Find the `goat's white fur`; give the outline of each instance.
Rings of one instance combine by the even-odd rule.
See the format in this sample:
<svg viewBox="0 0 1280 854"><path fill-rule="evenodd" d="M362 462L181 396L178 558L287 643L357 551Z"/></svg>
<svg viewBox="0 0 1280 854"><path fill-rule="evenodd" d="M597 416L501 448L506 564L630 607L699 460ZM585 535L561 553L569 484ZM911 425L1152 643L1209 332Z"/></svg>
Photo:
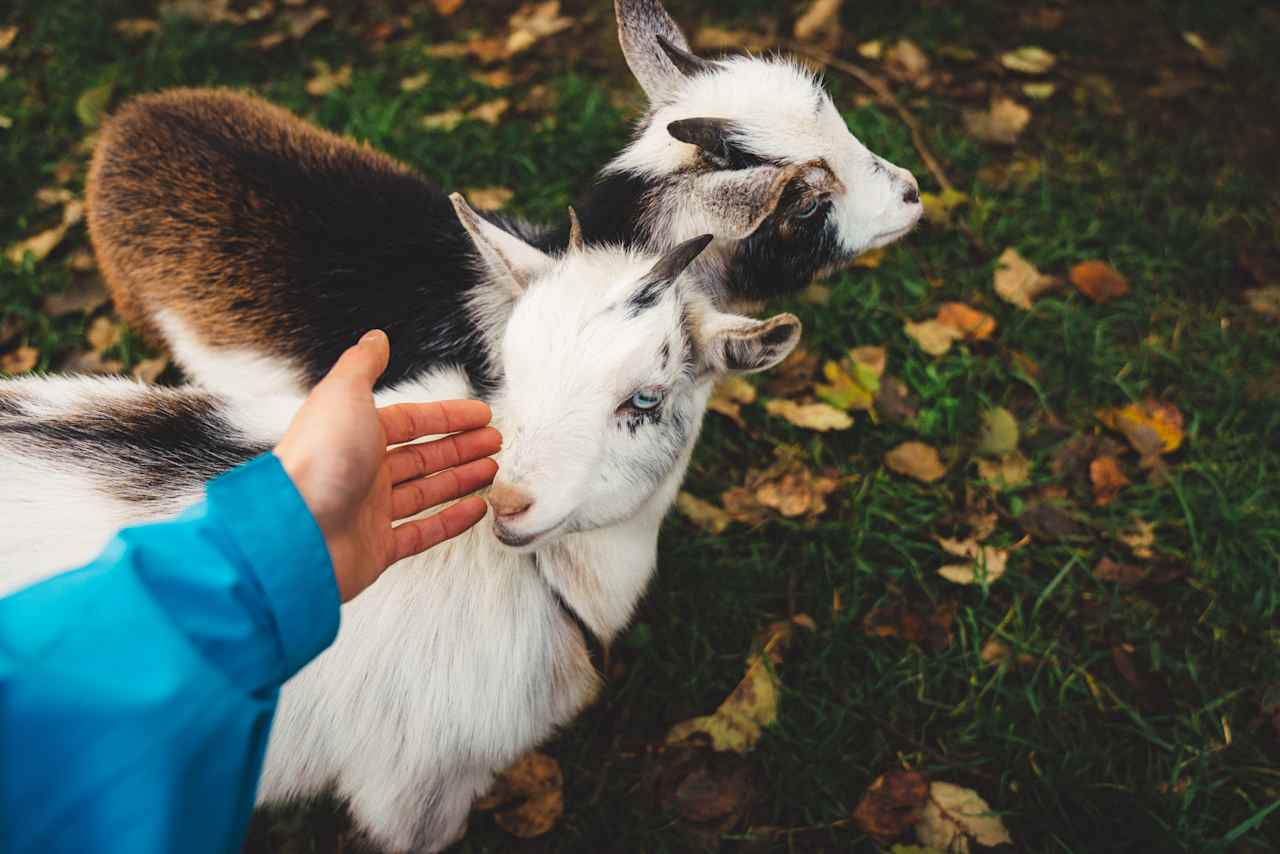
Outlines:
<svg viewBox="0 0 1280 854"><path fill-rule="evenodd" d="M266 757L258 800L273 803L334 788L372 839L392 850L440 850L461 833L472 801L499 770L571 718L599 688L580 634L555 601L561 595L606 642L626 624L654 569L658 528L685 472L715 374L725 369L726 341L785 326L791 334L735 369L760 370L784 358L798 338L798 324L787 315L763 323L719 312L686 275L641 310L629 311L629 299L655 259L620 250L592 249L556 260L521 255L532 282L517 299L505 327L486 336L500 341L504 384L494 401L495 421L506 435L499 476L534 495L534 507L518 525L537 538L519 550L503 546L488 521L430 552L395 564L367 591L345 607L337 642L284 686ZM82 449L75 459L34 447L19 433L0 435L0 521L0 583L10 589L94 556L117 526L170 517L200 497L198 484L159 503L137 504L111 494L110 480L93 475L112 464L111 448ZM0 384L0 400L18 412L2 418L66 419L111 406L142 406L192 393L145 387L127 380L25 379ZM258 399L219 400L217 412L245 442L274 445L302 400L285 395ZM376 394L378 404L472 396L464 373L449 367ZM633 423L620 407L636 387L665 388L667 425ZM503 270L490 267L492 287L504 288ZM498 229L485 223L474 236L482 243Z"/></svg>

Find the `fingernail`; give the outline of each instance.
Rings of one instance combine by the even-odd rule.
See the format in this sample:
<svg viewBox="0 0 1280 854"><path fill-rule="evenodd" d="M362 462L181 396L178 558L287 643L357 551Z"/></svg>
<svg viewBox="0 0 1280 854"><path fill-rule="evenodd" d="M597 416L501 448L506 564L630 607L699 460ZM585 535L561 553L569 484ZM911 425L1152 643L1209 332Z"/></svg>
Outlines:
<svg viewBox="0 0 1280 854"><path fill-rule="evenodd" d="M385 333L380 330L371 330L364 335L358 342L360 344L364 344L372 342L376 340L380 337L385 337Z"/></svg>

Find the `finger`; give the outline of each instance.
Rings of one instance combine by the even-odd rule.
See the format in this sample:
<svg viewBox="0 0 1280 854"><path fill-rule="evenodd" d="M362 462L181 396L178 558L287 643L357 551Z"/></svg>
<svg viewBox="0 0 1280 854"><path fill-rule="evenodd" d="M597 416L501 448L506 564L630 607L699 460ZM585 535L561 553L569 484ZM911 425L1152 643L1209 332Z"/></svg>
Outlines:
<svg viewBox="0 0 1280 854"><path fill-rule="evenodd" d="M391 483L396 484L495 454L501 449L502 437L495 428L485 427L477 430L471 430L426 443L404 445L389 452L387 458Z"/></svg>
<svg viewBox="0 0 1280 854"><path fill-rule="evenodd" d="M427 518L407 522L393 529L395 560L400 560L420 553L469 529L484 517L487 505L479 497L469 497Z"/></svg>
<svg viewBox="0 0 1280 854"><path fill-rule="evenodd" d="M370 389L385 370L390 359L390 345L386 333L380 330L372 330L364 335L355 345L349 348L341 355L326 379L330 377L353 380Z"/></svg>
<svg viewBox="0 0 1280 854"><path fill-rule="evenodd" d="M430 477L412 480L395 487L392 491L392 519L397 520L414 515L434 506L460 497L490 484L496 475L498 466L492 459L484 458L441 472Z"/></svg>
<svg viewBox="0 0 1280 854"><path fill-rule="evenodd" d="M389 444L397 444L413 440L424 436L451 433L482 427L488 425L493 415L485 403L475 400L455 400L434 402L397 404L379 409L378 413Z"/></svg>

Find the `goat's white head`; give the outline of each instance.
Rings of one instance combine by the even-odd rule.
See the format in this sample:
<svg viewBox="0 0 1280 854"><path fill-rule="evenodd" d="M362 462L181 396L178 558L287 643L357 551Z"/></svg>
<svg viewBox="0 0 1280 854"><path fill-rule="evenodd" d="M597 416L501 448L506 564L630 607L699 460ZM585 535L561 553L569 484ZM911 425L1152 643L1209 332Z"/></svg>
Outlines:
<svg viewBox="0 0 1280 854"><path fill-rule="evenodd" d="M772 287L799 287L817 273L907 234L924 213L914 176L871 152L851 134L828 94L813 74L782 57L739 56L710 61L693 55L683 34L658 0L615 0L620 42L629 66L650 99L650 111L634 140L606 169L658 183L645 216L654 235L659 221L673 243L703 232L722 238L714 246L722 253L747 253L738 266L763 277L752 289L767 297L770 280L784 280Z"/></svg>
<svg viewBox="0 0 1280 854"><path fill-rule="evenodd" d="M553 258L476 215L457 194L453 203L483 262L494 298L509 302L510 312L500 346L501 386L494 401L497 424L505 436L498 477L490 495L496 535L507 545L528 549L560 534L609 526L632 517L657 495L671 499L692 450L715 378L729 372L756 372L777 364L791 352L799 338L800 322L787 313L763 321L719 311L687 267L710 241L710 236L695 237L660 257L605 246L586 249L575 239L565 255Z"/></svg>

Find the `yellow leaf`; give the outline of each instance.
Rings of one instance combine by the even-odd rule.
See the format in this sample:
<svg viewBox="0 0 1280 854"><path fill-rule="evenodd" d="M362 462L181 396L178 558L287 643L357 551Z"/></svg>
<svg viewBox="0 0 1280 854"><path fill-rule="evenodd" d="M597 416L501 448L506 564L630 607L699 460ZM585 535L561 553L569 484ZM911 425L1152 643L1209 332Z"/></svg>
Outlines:
<svg viewBox="0 0 1280 854"><path fill-rule="evenodd" d="M680 491L677 496L676 509L698 527L711 534L718 535L724 532L732 522L731 516L722 509L685 491Z"/></svg>
<svg viewBox="0 0 1280 854"><path fill-rule="evenodd" d="M941 479L946 472L937 450L930 446L917 441L907 441L888 452L885 457L885 463L894 472L923 482L930 483Z"/></svg>
<svg viewBox="0 0 1280 854"><path fill-rule="evenodd" d="M967 194L951 189L940 194L926 193L920 193L920 197L924 210L925 218L932 224L945 227L950 225L952 220L952 212L957 208L969 202L970 198Z"/></svg>
<svg viewBox="0 0 1280 854"><path fill-rule="evenodd" d="M14 42L18 34L19 30L17 26L8 26L4 27L0 27L0 51L7 50Z"/></svg>
<svg viewBox="0 0 1280 854"><path fill-rule="evenodd" d="M775 399L767 402L764 407L769 414L781 417L796 426L819 432L849 429L853 424L852 418L845 413L825 403L800 404L790 400Z"/></svg>
<svg viewBox="0 0 1280 854"><path fill-rule="evenodd" d="M1026 83L1021 87L1024 94L1031 99L1039 101L1047 101L1057 92L1057 85L1049 82L1041 82L1039 83Z"/></svg>
<svg viewBox="0 0 1280 854"><path fill-rule="evenodd" d="M421 126L426 129L435 130L451 131L466 118L460 110L452 109L443 112L427 115L420 120Z"/></svg>
<svg viewBox="0 0 1280 854"><path fill-rule="evenodd" d="M883 54L883 44L878 39L861 43L856 48L859 55L866 59L873 60L879 60Z"/></svg>
<svg viewBox="0 0 1280 854"><path fill-rule="evenodd" d="M871 411L880 387L880 380L885 370L887 355L883 347L868 346L853 349L847 358L838 362L830 361L825 364L823 373L829 383L815 385L815 393L823 400L839 409Z"/></svg>
<svg viewBox="0 0 1280 854"><path fill-rule="evenodd" d="M982 427L976 449L977 453L995 457L1007 455L1016 450L1019 438L1019 426L1011 412L1001 406L982 412Z"/></svg>
<svg viewBox="0 0 1280 854"><path fill-rule="evenodd" d="M467 116L490 125L496 125L501 117L506 113L511 104L509 98L501 97L479 105L468 112Z"/></svg>
<svg viewBox="0 0 1280 854"><path fill-rule="evenodd" d="M429 72L425 71L422 73L401 79L399 85L401 90L407 92L412 92L417 91L425 87L431 81L431 76Z"/></svg>
<svg viewBox="0 0 1280 854"><path fill-rule="evenodd" d="M1001 298L1018 307L1027 310L1031 309L1033 301L1045 292L1060 285L1062 281L1056 277L1043 274L1019 254L1016 249L1008 248L999 258L994 276L994 289Z"/></svg>
<svg viewBox="0 0 1280 854"><path fill-rule="evenodd" d="M1025 46L1012 51L1003 53L1000 58L1000 62L1004 67L1017 72L1034 75L1044 74L1056 64L1056 58L1053 54L1042 48L1034 46Z"/></svg>
<svg viewBox="0 0 1280 854"><path fill-rule="evenodd" d="M1105 426L1125 435L1134 449L1143 455L1171 453L1180 447L1184 438L1182 415L1174 405L1149 399L1139 404L1132 404L1120 408L1099 410L1095 415Z"/></svg>
<svg viewBox="0 0 1280 854"><path fill-rule="evenodd" d="M500 810L494 815L495 822L507 832L521 839L535 838L549 832L564 813L563 794L564 777L558 762L554 758L540 752L529 752L497 776L489 793L473 805L477 811Z"/></svg>
<svg viewBox="0 0 1280 854"><path fill-rule="evenodd" d="M714 388L708 404L709 409L729 418L743 427L740 406L752 403L756 400L756 388L741 375L729 375L718 382Z"/></svg>
<svg viewBox="0 0 1280 854"><path fill-rule="evenodd" d="M102 353L114 346L119 339L121 328L111 317L103 316L95 319L86 332L86 338L95 353Z"/></svg>
<svg viewBox="0 0 1280 854"><path fill-rule="evenodd" d="M317 97L327 95L339 89L350 87L352 78L352 65L348 63L335 70L331 70L328 64L322 60L316 60L311 63L312 71L312 77L305 82L305 91L309 94Z"/></svg>
<svg viewBox="0 0 1280 854"><path fill-rule="evenodd" d="M697 734L709 738L713 750L743 753L750 751L760 739L764 728L773 724L777 720L780 682L773 667L781 663L782 655L791 639L794 624L803 624L804 615L798 615L794 621L776 621L766 631L761 652L750 656L745 676L713 714L678 723L668 731L666 744L678 744Z"/></svg>

